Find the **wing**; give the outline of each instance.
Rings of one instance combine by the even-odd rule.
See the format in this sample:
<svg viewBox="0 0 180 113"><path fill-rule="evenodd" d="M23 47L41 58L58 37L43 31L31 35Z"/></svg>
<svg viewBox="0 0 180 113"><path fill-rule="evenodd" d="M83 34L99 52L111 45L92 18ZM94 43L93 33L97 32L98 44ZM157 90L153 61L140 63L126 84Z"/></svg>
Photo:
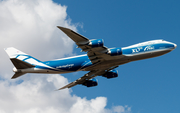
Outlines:
<svg viewBox="0 0 180 113"><path fill-rule="evenodd" d="M70 88L74 86L79 84L83 84L85 81L93 78L99 75L101 75L105 73L105 71L103 70L98 70L100 71L97 70L93 70L95 71L91 71L80 78L76 80L73 82L72 82L69 84L57 90L65 89L66 88Z"/></svg>
<svg viewBox="0 0 180 113"><path fill-rule="evenodd" d="M96 63L99 62L106 60L112 60L113 58L113 57L107 54L107 53L109 49L103 45L101 44L103 44L103 40L101 39L96 39L90 40L87 38L77 33L70 29L58 26L57 27L61 30L68 36L77 44L78 48L79 48L83 49L81 50L88 53L87 54L92 63ZM99 46L97 45L93 46L92 43L96 43L96 40L98 44L100 42Z"/></svg>
<svg viewBox="0 0 180 113"><path fill-rule="evenodd" d="M77 43L81 42L84 43L82 42L86 43L90 40L81 35L77 33L70 29L58 26L57 27L61 30L75 42Z"/></svg>
<svg viewBox="0 0 180 113"><path fill-rule="evenodd" d="M99 75L103 75L104 74L108 71L118 67L119 66L116 66L112 67L106 70L95 70L91 71L80 78L74 81L63 87L57 90L65 89L66 88L70 88L79 84L83 84L85 81L93 78Z"/></svg>

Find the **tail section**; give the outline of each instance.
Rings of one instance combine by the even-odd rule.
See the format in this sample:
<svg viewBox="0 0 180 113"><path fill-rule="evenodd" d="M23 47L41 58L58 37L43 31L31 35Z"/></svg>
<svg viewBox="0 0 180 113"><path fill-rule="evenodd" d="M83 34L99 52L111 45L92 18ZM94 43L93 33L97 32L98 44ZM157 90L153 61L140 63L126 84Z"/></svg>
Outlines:
<svg viewBox="0 0 180 113"><path fill-rule="evenodd" d="M16 78L23 75L24 74L26 73L23 73L20 71L17 70L23 69L32 68L39 64L41 61L38 60L29 55L14 48L12 47L10 47L5 49L6 52L9 56L11 61L15 67L14 71L15 73L13 77L11 77L13 78L11 79Z"/></svg>

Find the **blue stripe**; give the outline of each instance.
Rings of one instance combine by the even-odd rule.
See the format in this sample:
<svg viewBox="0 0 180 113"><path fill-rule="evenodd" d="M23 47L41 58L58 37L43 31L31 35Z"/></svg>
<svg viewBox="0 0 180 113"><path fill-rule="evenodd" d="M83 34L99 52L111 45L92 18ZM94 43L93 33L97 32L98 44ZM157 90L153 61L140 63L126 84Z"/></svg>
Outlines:
<svg viewBox="0 0 180 113"><path fill-rule="evenodd" d="M25 56L28 57L22 60L23 61L24 61L30 58L31 58L39 62L41 62L41 61L29 55L20 54L15 57L18 58L20 56Z"/></svg>

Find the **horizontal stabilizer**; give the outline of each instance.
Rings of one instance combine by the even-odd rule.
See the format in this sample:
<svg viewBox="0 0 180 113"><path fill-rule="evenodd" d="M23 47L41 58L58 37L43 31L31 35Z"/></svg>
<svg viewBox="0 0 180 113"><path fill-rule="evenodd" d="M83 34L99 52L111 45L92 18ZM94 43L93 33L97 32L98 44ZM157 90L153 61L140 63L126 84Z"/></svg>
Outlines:
<svg viewBox="0 0 180 113"><path fill-rule="evenodd" d="M35 67L35 66L20 60L15 58L12 58L10 59L14 65L17 69L23 69Z"/></svg>
<svg viewBox="0 0 180 113"><path fill-rule="evenodd" d="M16 72L12 77L11 79L14 79L21 76L25 74L26 73Z"/></svg>

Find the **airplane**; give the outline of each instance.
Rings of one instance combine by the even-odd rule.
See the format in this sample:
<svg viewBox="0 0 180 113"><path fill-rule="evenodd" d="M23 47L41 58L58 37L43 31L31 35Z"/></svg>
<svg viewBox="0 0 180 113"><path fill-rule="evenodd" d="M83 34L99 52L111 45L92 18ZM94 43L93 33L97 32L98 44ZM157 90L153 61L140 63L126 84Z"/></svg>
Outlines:
<svg viewBox="0 0 180 113"><path fill-rule="evenodd" d="M23 75L27 73L31 73L54 74L60 74L81 71L89 71L88 73L76 80L57 90L59 90L72 87L79 84L89 87L97 86L98 84L97 79L95 79L96 76L100 76L108 78L108 79L118 77L118 71L114 69L116 68L120 65L139 60L155 57L165 54L175 49L178 46L174 43L163 40L153 40L132 45L127 47L109 48L105 46L104 47L104 43L103 39L91 39L91 40L81 35L70 29L58 26L57 27L62 31L69 37L77 44L77 48L81 48L82 53L83 52L87 52L87 54L54 60L48 61L41 61L27 54L12 47L6 48L5 50L10 58L10 59L14 66L13 71L16 73L12 76L12 80Z"/></svg>

